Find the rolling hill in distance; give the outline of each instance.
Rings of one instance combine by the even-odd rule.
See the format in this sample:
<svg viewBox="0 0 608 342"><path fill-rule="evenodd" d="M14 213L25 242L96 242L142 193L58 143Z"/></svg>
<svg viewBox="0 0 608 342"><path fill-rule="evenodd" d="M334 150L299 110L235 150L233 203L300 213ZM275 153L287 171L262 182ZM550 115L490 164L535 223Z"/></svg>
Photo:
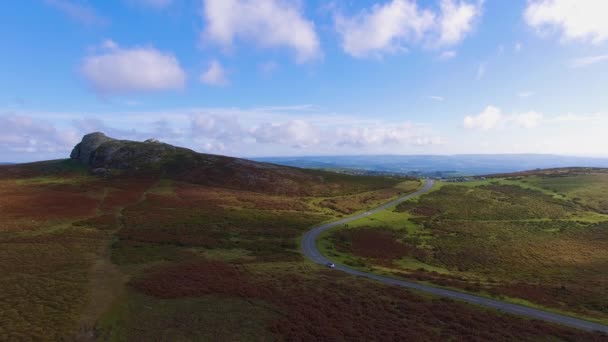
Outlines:
<svg viewBox="0 0 608 342"><path fill-rule="evenodd" d="M253 158L253 160L285 165L307 168L329 169L336 170L344 169L371 172L397 173L424 176L438 176L442 177L482 175L523 171L527 170L572 167L608 167L608 158L598 158L541 154L472 154L468 155L372 155L350 156L322 156Z"/></svg>

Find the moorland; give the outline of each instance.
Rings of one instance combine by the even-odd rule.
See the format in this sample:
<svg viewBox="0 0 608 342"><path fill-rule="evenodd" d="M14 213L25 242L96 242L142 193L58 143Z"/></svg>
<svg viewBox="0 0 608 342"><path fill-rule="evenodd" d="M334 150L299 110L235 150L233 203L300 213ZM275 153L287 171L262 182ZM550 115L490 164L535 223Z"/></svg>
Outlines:
<svg viewBox="0 0 608 342"><path fill-rule="evenodd" d="M419 188L421 181L409 178L353 176L278 166L160 146L158 142L139 143L102 140L95 149L77 148L72 159L0 167L0 336L7 340L98 340L102 341L253 340L381 340L602 340L606 336L514 316L348 276L305 260L299 250L299 239L309 227L367 209ZM389 223L379 227L337 231L336 253L361 263L386 267L405 276L421 274L454 282L454 273L482 278L485 259L477 256L485 251L462 240L475 237L476 220L461 233L450 231L442 220L431 220L436 214L450 213L446 220L464 220L461 214L430 196L450 196L450 186L446 185L427 196L382 215L406 217L404 231ZM603 214L590 209L602 203L585 199L572 188L562 196L581 197L578 201L561 198L549 185L529 184L544 190L525 201L521 218L528 225L509 238L522 240L518 234L545 234L573 244L565 257L574 265L602 265L602 254L588 252L606 242L601 232ZM472 197L482 203L497 190L502 199L517 200L511 185L490 183L470 188ZM587 315L601 318L602 299L595 293L572 307ZM361 248L347 240L363 231L365 241L385 241L391 258L375 254L365 242ZM506 263L487 276L498 288L512 266ZM486 228L498 239L502 235L496 224L507 212L496 209ZM445 231L436 239L428 220ZM602 285L605 279L586 277L579 275L580 279ZM554 268L548 267L540 274L549 279L554 276ZM529 273L532 266L517 271L520 278ZM400 247L408 242L406 253L422 253L403 256ZM435 239L440 242L439 254L434 254ZM566 250L546 247L543 251L562 252ZM408 263L414 265L416 272L408 272ZM566 290L576 291L579 282ZM567 272L579 272L573 265ZM475 215L490 215L482 210Z"/></svg>
<svg viewBox="0 0 608 342"><path fill-rule="evenodd" d="M608 173L605 169L567 168L498 175L463 183L438 183L432 192L327 233L319 244L326 254L348 265L405 278L564 313L604 323L608 322L608 253L608 199L607 195Z"/></svg>

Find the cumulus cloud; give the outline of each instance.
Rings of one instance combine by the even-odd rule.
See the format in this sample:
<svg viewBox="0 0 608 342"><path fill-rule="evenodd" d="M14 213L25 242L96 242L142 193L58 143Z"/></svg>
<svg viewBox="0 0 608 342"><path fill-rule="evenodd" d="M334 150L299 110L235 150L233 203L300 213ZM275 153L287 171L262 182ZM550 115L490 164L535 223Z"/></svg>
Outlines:
<svg viewBox="0 0 608 342"><path fill-rule="evenodd" d="M27 116L19 115L0 115L0 151L9 152L36 153L49 153L70 151L74 145L78 142L80 137L75 131L67 129L60 129L48 122Z"/></svg>
<svg viewBox="0 0 608 342"><path fill-rule="evenodd" d="M390 145L436 145L442 143L441 138L437 136L429 136L419 129L410 123L404 123L400 124L393 124L377 125L374 127L361 127L339 128L336 135L338 136L337 145L342 146L367 147L371 145L377 145L381 146Z"/></svg>
<svg viewBox="0 0 608 342"><path fill-rule="evenodd" d="M250 133L257 142L266 143L272 143L285 144L297 148L303 148L319 144L322 135L319 128L309 123L302 120L292 120L282 123L266 123L255 127L251 129Z"/></svg>
<svg viewBox="0 0 608 342"><path fill-rule="evenodd" d="M216 60L213 60L210 64L207 70L200 75L200 81L205 84L215 86L225 86L229 84L229 81L227 77L224 69L220 63Z"/></svg>
<svg viewBox="0 0 608 342"><path fill-rule="evenodd" d="M335 18L336 27L342 39L342 46L345 52L356 57L362 57L372 54L392 53L407 50L406 43L418 40L433 26L435 19L434 14L427 10L419 9L415 1L404 0L393 0L382 5L377 4L353 17L346 17L338 14Z"/></svg>
<svg viewBox="0 0 608 342"><path fill-rule="evenodd" d="M270 121L267 115L265 120L260 120L260 110L256 109L252 111L231 111L224 113L215 112L193 114L191 124L193 137L198 146L208 151L220 152L237 150L239 146L248 146L265 145L287 149L321 151L338 151L345 148L370 148L399 147L442 144L441 138L429 132L427 128L409 123L385 123L379 122L373 123L365 122L352 118L330 119L325 116L309 115L298 115L295 119L289 115L276 113L271 115L274 119Z"/></svg>
<svg viewBox="0 0 608 342"><path fill-rule="evenodd" d="M466 35L472 30L474 21L475 18L480 15L481 9L481 3L468 3L463 1L443 0L440 3L441 15L439 19L439 38L437 42L438 46L447 46L456 44L462 41Z"/></svg>
<svg viewBox="0 0 608 342"><path fill-rule="evenodd" d="M91 7L68 0L45 0L45 3L61 11L74 20L75 20L86 25L105 25L108 21L107 19L101 16Z"/></svg>
<svg viewBox="0 0 608 342"><path fill-rule="evenodd" d="M579 58L572 61L571 66L573 68L578 68L598 63L608 61L608 55L599 55L595 56L592 56Z"/></svg>
<svg viewBox="0 0 608 342"><path fill-rule="evenodd" d="M527 24L542 34L556 32L560 34L563 40L577 40L589 42L596 45L608 40L608 22L606 19L606 13L608 13L608 3L604 0L534 0L529 2L524 13L524 18Z"/></svg>
<svg viewBox="0 0 608 342"><path fill-rule="evenodd" d="M83 76L97 92L106 95L155 91L184 88L186 76L174 54L160 51L152 47L121 48L115 42L108 40L103 43L100 51L84 58L80 69Z"/></svg>
<svg viewBox="0 0 608 342"><path fill-rule="evenodd" d="M428 46L435 47L453 46L463 40L473 27L474 19L479 16L481 12L482 2L473 3L464 1L446 0L441 0L439 13L420 8L415 0L393 0L383 4L376 4L369 9L364 10L354 16L347 17L341 14L336 14L334 20L337 31L341 35L343 51L355 57L380 56L388 54L407 51L408 47L421 43Z"/></svg>
<svg viewBox="0 0 608 342"><path fill-rule="evenodd" d="M463 124L466 129L475 129L485 131L495 129L499 127L512 127L530 129L538 127L543 122L544 118L543 114L533 111L508 115L503 115L500 108L493 106L487 106L482 112L476 115L469 115L464 118Z"/></svg>
<svg viewBox="0 0 608 342"><path fill-rule="evenodd" d="M320 44L313 22L305 18L299 6L299 2L288 0L260 0L256 1L244 0L203 0L203 17L205 21L206 27L202 35L204 41L208 40L229 48L233 45L235 40L239 39L253 42L262 48L287 48L295 50L297 62L306 62L317 58L321 55Z"/></svg>
<svg viewBox="0 0 608 342"><path fill-rule="evenodd" d="M191 116L191 128L194 139L200 142L200 141L219 143L229 143L241 141L246 135L237 117L233 115L218 115L212 114L201 113Z"/></svg>
<svg viewBox="0 0 608 342"><path fill-rule="evenodd" d="M472 129L489 130L497 127L499 123L504 119L499 108L492 106L487 106L482 112L475 116L471 115L464 117L464 127L468 129Z"/></svg>

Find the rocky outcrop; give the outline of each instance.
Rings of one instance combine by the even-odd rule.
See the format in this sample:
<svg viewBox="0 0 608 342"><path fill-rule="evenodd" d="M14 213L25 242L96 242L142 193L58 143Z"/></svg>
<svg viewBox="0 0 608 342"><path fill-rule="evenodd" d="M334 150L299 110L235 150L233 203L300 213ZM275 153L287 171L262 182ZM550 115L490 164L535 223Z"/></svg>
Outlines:
<svg viewBox="0 0 608 342"><path fill-rule="evenodd" d="M141 142L113 139L100 132L85 135L80 143L75 146L71 154L71 158L86 166L91 174L102 177L129 176L161 177L203 185L278 194L306 195L316 193L331 193L341 187L337 184L328 187L322 171L307 171L300 169L223 156L199 153L188 149L174 146L151 139Z"/></svg>
<svg viewBox="0 0 608 342"><path fill-rule="evenodd" d="M96 150L103 144L109 141L116 140L106 136L106 135L100 132L96 132L85 135L80 143L75 146L71 153L70 158L78 160L82 163L88 166L91 166L91 157Z"/></svg>
<svg viewBox="0 0 608 342"><path fill-rule="evenodd" d="M198 155L193 151L162 143L154 139L150 139L143 142L113 139L100 132L95 132L84 136L81 142L75 146L71 154L71 158L77 160L88 167L92 170L106 169L135 170L158 169L162 167L163 162L171 160L175 158L177 154L186 154L192 156Z"/></svg>

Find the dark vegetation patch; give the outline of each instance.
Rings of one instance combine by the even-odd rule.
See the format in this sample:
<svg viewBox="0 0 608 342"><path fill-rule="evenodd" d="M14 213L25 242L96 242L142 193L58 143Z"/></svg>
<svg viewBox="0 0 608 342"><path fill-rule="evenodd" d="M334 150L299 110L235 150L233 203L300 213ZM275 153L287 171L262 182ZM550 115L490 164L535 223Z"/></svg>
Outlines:
<svg viewBox="0 0 608 342"><path fill-rule="evenodd" d="M410 251L406 245L396 240L396 234L393 230L380 228L360 228L352 230L343 229L338 231L332 235L332 239L335 241L337 250L341 252L349 253L356 256L391 261L408 255Z"/></svg>
<svg viewBox="0 0 608 342"><path fill-rule="evenodd" d="M36 177L53 176L68 178L70 178L87 174L87 171L85 167L76 161L68 159L64 159L60 160L55 160L12 165L0 165L0 179L12 179L10 180Z"/></svg>
<svg viewBox="0 0 608 342"><path fill-rule="evenodd" d="M124 228L118 232L119 239L147 243L168 244L179 246L229 249L234 248L249 250L254 255L269 261L274 260L294 260L302 258L297 251L297 237L308 227L322 221L325 217L315 214L288 212L273 212L248 209L222 208L189 208L193 203L186 203L184 207L163 207L168 202L152 197L124 211Z"/></svg>
<svg viewBox="0 0 608 342"><path fill-rule="evenodd" d="M8 230L12 228L19 229L21 225L15 225L12 221L26 220L39 222L39 226L48 225L48 221L53 221L82 218L94 215L98 205L98 200L92 197L90 193L78 186L63 184L12 184L5 182L0 187L2 194L0 201L0 205L2 209L2 214L5 225L3 230Z"/></svg>
<svg viewBox="0 0 608 342"><path fill-rule="evenodd" d="M145 293L162 298L192 298L213 293L230 298L242 298L257 306L260 313L273 311L275 318L265 323L278 340L302 341L325 340L459 340L479 341L492 339L507 340L548 339L572 339L601 340L603 336L533 321L479 309L472 306L442 299L431 299L400 288L383 286L376 283L360 279L353 281L351 277L326 271L304 276L285 268L259 273L245 266L239 267L224 263L200 261L196 263L173 265L161 270L153 269L140 280L134 282L134 286Z"/></svg>
<svg viewBox="0 0 608 342"><path fill-rule="evenodd" d="M173 264L169 266L162 266L148 271L146 276L133 282L132 286L145 294L164 299L186 297L198 297L211 294L218 295L225 295L241 297L256 297L260 296L256 287L248 283L247 277L242 275L237 266L219 260L200 260Z"/></svg>
<svg viewBox="0 0 608 342"><path fill-rule="evenodd" d="M432 217L441 213L441 209L425 206L417 206L419 207L415 207L412 211L414 214L428 217Z"/></svg>
<svg viewBox="0 0 608 342"><path fill-rule="evenodd" d="M268 325L276 318L277 314L269 304L257 300L211 295L193 298L161 299L147 296L132 290L111 310L108 318L101 322L97 333L99 341L264 341L272 341L277 339L268 329Z"/></svg>

